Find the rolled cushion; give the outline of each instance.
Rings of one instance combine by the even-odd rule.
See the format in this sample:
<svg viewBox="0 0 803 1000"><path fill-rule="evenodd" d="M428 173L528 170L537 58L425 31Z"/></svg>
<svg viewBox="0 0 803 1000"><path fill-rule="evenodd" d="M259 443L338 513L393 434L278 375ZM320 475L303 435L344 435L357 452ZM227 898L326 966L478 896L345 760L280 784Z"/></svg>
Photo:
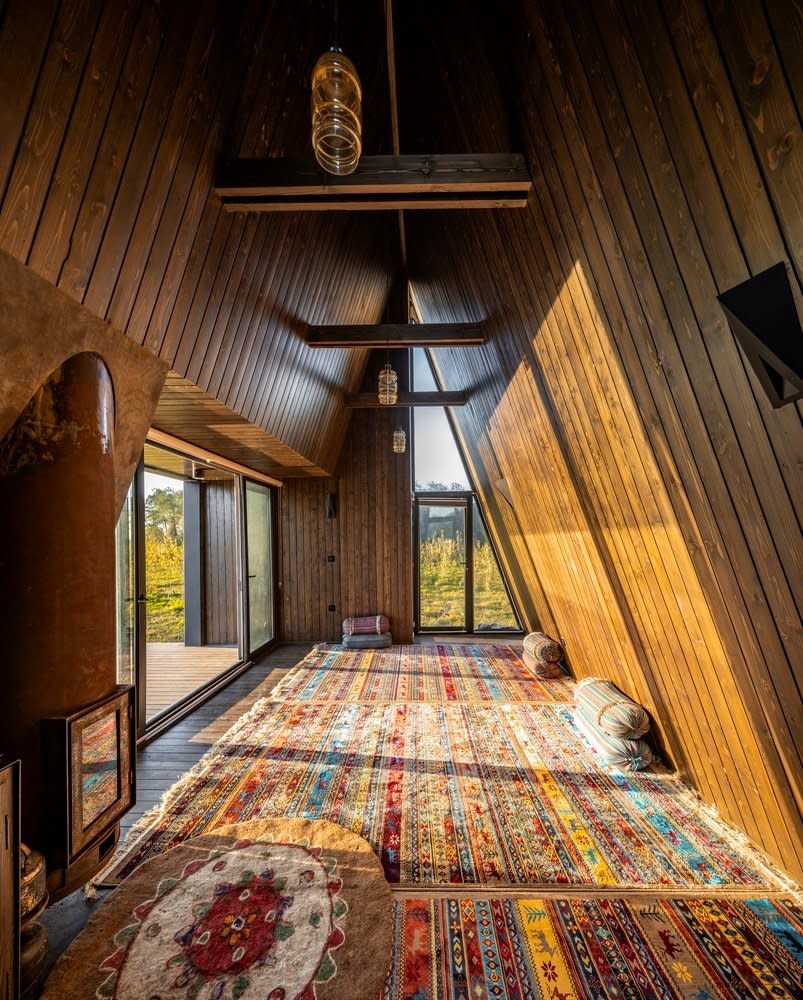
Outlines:
<svg viewBox="0 0 803 1000"><path fill-rule="evenodd" d="M391 646L393 642L391 632L386 631L379 634L363 634L343 635L342 640L343 647L349 649L359 649L382 648Z"/></svg>
<svg viewBox="0 0 803 1000"><path fill-rule="evenodd" d="M607 734L625 739L637 739L648 731L650 723L649 716L644 708L628 698L609 681L596 677L589 677L580 681L575 688L574 700L578 706L582 707L599 728Z"/></svg>
<svg viewBox="0 0 803 1000"><path fill-rule="evenodd" d="M652 763L656 758L648 744L642 739L625 739L605 733L595 725L592 714L583 706L576 705L574 709L574 721L579 731L606 762L615 767L630 771L638 771Z"/></svg>
<svg viewBox="0 0 803 1000"><path fill-rule="evenodd" d="M542 632L534 632L527 635L523 641L523 650L537 661L556 662L563 658L563 647L557 642Z"/></svg>
<svg viewBox="0 0 803 1000"><path fill-rule="evenodd" d="M521 656L526 666L540 679L549 679L564 676L564 672L558 663L546 660L539 660L534 657L525 650Z"/></svg>
<svg viewBox="0 0 803 1000"><path fill-rule="evenodd" d="M372 634L376 635L390 631L390 623L388 618L383 615L373 615L371 616L350 617L344 619L342 623L342 630L344 635L349 635Z"/></svg>

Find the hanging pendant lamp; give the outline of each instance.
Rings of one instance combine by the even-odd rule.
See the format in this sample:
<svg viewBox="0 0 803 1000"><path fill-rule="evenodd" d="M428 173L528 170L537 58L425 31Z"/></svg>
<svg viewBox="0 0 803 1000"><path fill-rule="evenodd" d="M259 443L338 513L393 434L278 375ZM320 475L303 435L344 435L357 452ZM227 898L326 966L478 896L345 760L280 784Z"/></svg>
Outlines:
<svg viewBox="0 0 803 1000"><path fill-rule="evenodd" d="M406 452L406 432L402 429L397 429L393 431L392 446L393 453L402 454Z"/></svg>
<svg viewBox="0 0 803 1000"><path fill-rule="evenodd" d="M354 65L335 44L318 59L312 74L312 144L316 159L320 167L329 173L342 176L350 174L356 169L361 153L361 85Z"/></svg>
<svg viewBox="0 0 803 1000"><path fill-rule="evenodd" d="M398 378L397 374L388 361L379 373L378 386L378 400L380 404L387 405L392 405L396 403L398 398Z"/></svg>

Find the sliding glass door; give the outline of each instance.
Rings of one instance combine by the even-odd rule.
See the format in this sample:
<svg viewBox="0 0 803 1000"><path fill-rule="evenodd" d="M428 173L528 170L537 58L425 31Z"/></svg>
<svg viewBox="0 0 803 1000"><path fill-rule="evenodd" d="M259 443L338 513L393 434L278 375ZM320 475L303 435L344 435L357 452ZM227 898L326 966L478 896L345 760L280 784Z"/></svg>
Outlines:
<svg viewBox="0 0 803 1000"><path fill-rule="evenodd" d="M274 513L270 488L250 481L224 468L148 443L117 526L117 601L118 677L121 682L137 684L138 735L153 727L161 726L218 684L227 673L274 638Z"/></svg>
<svg viewBox="0 0 803 1000"><path fill-rule="evenodd" d="M248 627L248 652L252 653L262 647L274 637L275 626L274 605L274 557L271 491L269 487L247 480L245 486L246 544Z"/></svg>

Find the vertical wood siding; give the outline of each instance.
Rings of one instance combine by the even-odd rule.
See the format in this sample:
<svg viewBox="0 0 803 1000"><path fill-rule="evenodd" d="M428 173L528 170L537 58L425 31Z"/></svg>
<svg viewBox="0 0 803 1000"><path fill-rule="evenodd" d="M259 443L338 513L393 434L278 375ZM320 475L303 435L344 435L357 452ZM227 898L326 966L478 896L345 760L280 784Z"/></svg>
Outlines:
<svg viewBox="0 0 803 1000"><path fill-rule="evenodd" d="M412 566L412 520L410 452L398 456L391 451L392 431L407 419L397 412L355 411L349 428L335 479L287 480L281 491L282 637L287 640L316 639L340 640L343 617L382 612L390 617L395 642L412 641L413 603ZM325 493L336 493L337 516L330 520L325 513ZM333 613L326 610L331 602L338 609ZM335 562L327 561L329 555L335 555Z"/></svg>
<svg viewBox="0 0 803 1000"><path fill-rule="evenodd" d="M801 705L801 433L799 408L772 409L739 351L715 295L783 258L799 273L803 232L799 68L782 36L800 37L800 13L790 5L627 2L511 3L507 30L495 28L452 45L446 20L437 20L431 44L442 52L440 112L467 144L495 149L522 142L536 187L528 212L412 219L410 250L424 279L414 285L425 321L483 320L491 338L485 348L434 352L444 388L471 390L470 405L454 412L463 444L500 536L514 535L500 550L513 577L530 581L534 619L563 636L576 675L606 675L652 711L666 753L708 801L800 879L803 724ZM504 510L494 483L506 479L515 511ZM501 94L514 94L518 117L504 119Z"/></svg>
<svg viewBox="0 0 803 1000"><path fill-rule="evenodd" d="M173 369L322 469L332 472L345 432L339 388L356 389L366 352L310 351L299 335L308 323L377 322L391 281L387 222L347 213L263 217L225 214L211 190L218 161L225 156L307 155L309 144L309 74L320 49L324 14L320 4L166 0L64 0L60 3L11 0L0 7L0 247L170 364ZM386 91L384 59L367 36L358 54L366 83L375 84L371 102L381 102ZM373 115L366 139L382 152L383 134L384 116ZM384 33L379 5L373 13L361 12L363 29Z"/></svg>

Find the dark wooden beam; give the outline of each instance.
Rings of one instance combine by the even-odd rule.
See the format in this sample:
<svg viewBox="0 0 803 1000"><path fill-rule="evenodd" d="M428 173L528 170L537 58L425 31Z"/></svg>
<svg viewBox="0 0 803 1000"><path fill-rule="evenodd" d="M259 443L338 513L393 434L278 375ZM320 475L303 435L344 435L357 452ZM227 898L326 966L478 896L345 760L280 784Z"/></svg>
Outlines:
<svg viewBox="0 0 803 1000"><path fill-rule="evenodd" d="M344 398L345 406L352 408L373 408L380 409L407 408L421 406L464 406L467 401L467 394L462 391L422 391L418 392L399 392L397 402L391 405L378 403L377 392L368 392L353 394L347 394Z"/></svg>
<svg viewBox="0 0 803 1000"><path fill-rule="evenodd" d="M313 159L256 158L228 161L221 166L215 190L227 211L240 212L415 209L525 207L532 184L523 156L519 154L456 154L448 155L363 156L354 174L342 177L325 174Z"/></svg>
<svg viewBox="0 0 803 1000"><path fill-rule="evenodd" d="M479 324L445 323L441 324L392 324L309 326L306 335L306 343L312 347L371 348L425 346L477 346L485 343L485 337Z"/></svg>

